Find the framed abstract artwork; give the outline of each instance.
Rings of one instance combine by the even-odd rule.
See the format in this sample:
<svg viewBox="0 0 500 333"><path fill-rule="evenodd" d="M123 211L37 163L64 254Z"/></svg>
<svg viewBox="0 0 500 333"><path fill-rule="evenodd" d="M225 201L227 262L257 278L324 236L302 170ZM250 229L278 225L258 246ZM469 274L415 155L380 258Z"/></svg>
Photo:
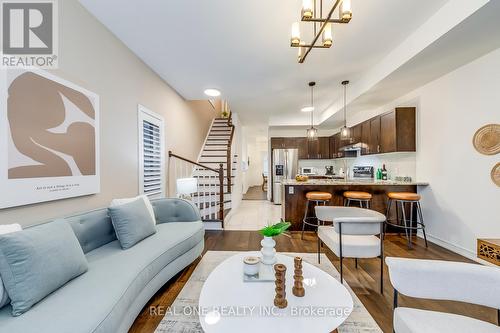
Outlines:
<svg viewBox="0 0 500 333"><path fill-rule="evenodd" d="M99 96L74 84L41 70L29 69L3 70L0 85L1 102L0 123L0 208L4 208L100 193L99 149Z"/></svg>

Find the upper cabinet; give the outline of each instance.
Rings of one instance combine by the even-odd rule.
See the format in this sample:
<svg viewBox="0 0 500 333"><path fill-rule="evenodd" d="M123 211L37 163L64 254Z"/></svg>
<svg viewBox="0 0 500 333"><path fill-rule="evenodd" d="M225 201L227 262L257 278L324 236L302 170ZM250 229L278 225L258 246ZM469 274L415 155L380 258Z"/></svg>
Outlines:
<svg viewBox="0 0 500 333"><path fill-rule="evenodd" d="M395 152L412 152L416 151L416 112L415 108L409 107L404 108L397 108L392 111L370 119L361 124L361 139L362 147L361 154L365 155Z"/></svg>
<svg viewBox="0 0 500 333"><path fill-rule="evenodd" d="M271 138L271 149L284 149L285 147L285 139L287 138Z"/></svg>
<svg viewBox="0 0 500 333"><path fill-rule="evenodd" d="M376 154L381 152L380 149L380 137L381 133L380 128L380 116L379 118L378 116L371 119L370 120L370 140L368 143L368 154Z"/></svg>
<svg viewBox="0 0 500 333"><path fill-rule="evenodd" d="M286 138L271 138L271 149L298 148L299 159L328 159L346 157L354 157L357 152L350 150L346 151L343 147L355 144L360 144L361 148L361 154L366 155L395 152L412 152L416 151L416 109L412 107L402 107L372 118L350 128L352 140L348 142L340 140L340 132L330 137L319 137L318 140L310 141L304 137Z"/></svg>
<svg viewBox="0 0 500 333"><path fill-rule="evenodd" d="M298 149L298 159L330 159L330 137L319 137L318 140L310 141L303 137L281 137L277 138L271 138L271 149Z"/></svg>
<svg viewBox="0 0 500 333"><path fill-rule="evenodd" d="M307 159L329 159L330 157L330 142L329 137L320 137L316 140L311 141L307 140Z"/></svg>

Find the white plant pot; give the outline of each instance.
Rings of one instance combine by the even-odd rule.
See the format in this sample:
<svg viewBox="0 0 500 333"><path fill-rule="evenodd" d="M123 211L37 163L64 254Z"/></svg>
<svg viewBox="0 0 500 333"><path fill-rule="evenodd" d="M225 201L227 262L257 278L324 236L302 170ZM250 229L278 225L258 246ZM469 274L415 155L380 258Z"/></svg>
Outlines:
<svg viewBox="0 0 500 333"><path fill-rule="evenodd" d="M272 237L265 237L264 235L264 239L261 241L262 249L261 247L262 258L261 262L266 265L273 265L277 262L275 246L276 244Z"/></svg>

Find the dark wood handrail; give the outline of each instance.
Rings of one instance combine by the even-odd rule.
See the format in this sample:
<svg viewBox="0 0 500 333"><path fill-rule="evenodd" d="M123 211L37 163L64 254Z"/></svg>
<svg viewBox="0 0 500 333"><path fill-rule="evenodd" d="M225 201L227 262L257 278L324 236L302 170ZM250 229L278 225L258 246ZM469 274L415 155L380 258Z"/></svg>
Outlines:
<svg viewBox="0 0 500 333"><path fill-rule="evenodd" d="M173 157L198 166L203 168L214 172L218 174L219 172L219 170L215 169L193 161L178 155L173 153L172 151L169 151L169 157Z"/></svg>
<svg viewBox="0 0 500 333"><path fill-rule="evenodd" d="M183 161L200 167L213 172L217 173L219 180L219 207L218 218L221 222L222 228L224 228L224 176L223 165L221 162L219 165L219 170L204 165L175 154L171 151L169 151L169 158L173 157Z"/></svg>

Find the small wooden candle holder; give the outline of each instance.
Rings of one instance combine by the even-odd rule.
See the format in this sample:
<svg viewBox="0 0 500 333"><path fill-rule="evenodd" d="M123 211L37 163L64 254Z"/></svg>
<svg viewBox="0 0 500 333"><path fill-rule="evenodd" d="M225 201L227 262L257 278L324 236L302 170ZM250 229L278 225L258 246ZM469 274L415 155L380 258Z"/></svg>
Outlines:
<svg viewBox="0 0 500 333"><path fill-rule="evenodd" d="M302 258L300 257L295 257L294 260L294 285L292 289L292 293L297 297L303 297L305 294L305 290L303 286L303 281L302 262Z"/></svg>
<svg viewBox="0 0 500 333"><path fill-rule="evenodd" d="M285 286L285 282L286 266L282 264L275 264L274 267L276 280L275 281L275 286L276 295L274 299L274 305L279 308L286 308L288 304L286 298Z"/></svg>

